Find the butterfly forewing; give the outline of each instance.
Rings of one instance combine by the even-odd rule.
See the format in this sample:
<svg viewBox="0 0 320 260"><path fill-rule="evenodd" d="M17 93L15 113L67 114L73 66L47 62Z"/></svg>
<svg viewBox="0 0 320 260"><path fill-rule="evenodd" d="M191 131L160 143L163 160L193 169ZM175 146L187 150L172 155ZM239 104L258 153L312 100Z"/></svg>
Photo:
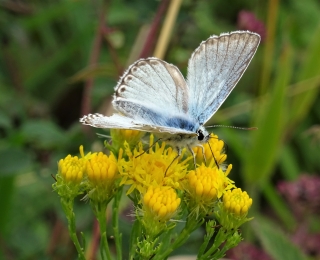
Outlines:
<svg viewBox="0 0 320 260"><path fill-rule="evenodd" d="M131 102L160 111L167 111L172 114L186 114L188 107L188 89L185 81L179 70L174 66L156 58L149 58L137 61L127 70L115 88L116 92L113 104L117 110L119 107L121 112L128 115L135 114L133 110L127 111L125 110L124 106L121 106L121 102Z"/></svg>
<svg viewBox="0 0 320 260"><path fill-rule="evenodd" d="M219 36L213 36L201 44L194 52L189 60L188 69L188 76L187 81L189 88L189 114L198 120L200 124L204 124L216 112L235 86L248 66L252 58L255 53L260 41L260 35L249 32L239 32L241 31L228 34L223 34Z"/></svg>

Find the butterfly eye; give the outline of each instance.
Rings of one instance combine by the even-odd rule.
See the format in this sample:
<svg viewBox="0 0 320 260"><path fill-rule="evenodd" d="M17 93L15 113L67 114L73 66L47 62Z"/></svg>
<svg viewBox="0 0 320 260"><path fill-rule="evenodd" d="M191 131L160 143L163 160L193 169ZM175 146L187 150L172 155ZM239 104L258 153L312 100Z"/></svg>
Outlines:
<svg viewBox="0 0 320 260"><path fill-rule="evenodd" d="M203 140L205 136L204 135L202 131L203 130L198 130L197 132L198 136L198 140L201 141Z"/></svg>

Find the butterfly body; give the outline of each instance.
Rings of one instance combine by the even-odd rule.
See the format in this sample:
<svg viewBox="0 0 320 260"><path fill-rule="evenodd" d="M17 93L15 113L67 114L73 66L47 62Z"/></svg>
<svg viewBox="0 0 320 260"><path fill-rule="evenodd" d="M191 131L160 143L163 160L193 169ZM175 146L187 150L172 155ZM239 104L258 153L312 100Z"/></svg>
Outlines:
<svg viewBox="0 0 320 260"><path fill-rule="evenodd" d="M193 53L189 59L187 81L182 75L177 67L157 58L149 58L139 60L132 64L120 79L116 87L112 104L117 112L109 117L98 114L89 114L79 120L84 124L100 128L134 129L153 133L174 146L179 150L183 147L192 147L208 141L209 135L203 126L218 109L231 92L248 66L255 53L260 41L260 35L246 31L237 31L228 34L224 33L219 36L212 36L201 44Z"/></svg>
<svg viewBox="0 0 320 260"><path fill-rule="evenodd" d="M191 134L176 134L160 133L156 133L156 136L160 138L167 143L175 147L179 150L184 147L188 147L189 149L193 147L201 145L202 143L206 143L209 139L209 134L202 125L195 133Z"/></svg>

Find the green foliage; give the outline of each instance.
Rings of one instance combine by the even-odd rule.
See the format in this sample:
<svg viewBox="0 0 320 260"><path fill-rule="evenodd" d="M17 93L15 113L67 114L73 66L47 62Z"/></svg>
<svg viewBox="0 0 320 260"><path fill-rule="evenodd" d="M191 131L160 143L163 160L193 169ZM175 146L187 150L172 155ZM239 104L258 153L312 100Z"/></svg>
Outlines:
<svg viewBox="0 0 320 260"><path fill-rule="evenodd" d="M297 246L292 243L280 229L276 224L265 218L258 217L256 222L254 224L254 229L256 233L263 245L265 249L273 259L278 260L289 260L293 259L298 260L307 260L308 258L299 250Z"/></svg>

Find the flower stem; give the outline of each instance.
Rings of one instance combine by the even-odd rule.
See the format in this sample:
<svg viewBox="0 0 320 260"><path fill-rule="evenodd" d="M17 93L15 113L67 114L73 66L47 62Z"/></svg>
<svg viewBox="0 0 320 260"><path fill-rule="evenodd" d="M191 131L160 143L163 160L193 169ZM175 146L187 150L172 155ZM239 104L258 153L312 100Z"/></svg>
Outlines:
<svg viewBox="0 0 320 260"><path fill-rule="evenodd" d="M101 202L97 202L96 204L95 202L96 216L99 223L100 233L101 237L100 244L100 250L101 258L102 260L109 259L107 260L111 259L111 256L107 240L107 233L106 231L107 227L106 223L107 223L106 215L107 203Z"/></svg>
<svg viewBox="0 0 320 260"><path fill-rule="evenodd" d="M68 221L68 228L70 236L75 246L78 253L78 258L81 260L85 260L85 257L83 249L80 244L76 233L75 216L74 212L73 211L73 202L74 198L63 198L62 196L61 201L62 207Z"/></svg>
<svg viewBox="0 0 320 260"><path fill-rule="evenodd" d="M122 259L122 235L119 231L119 205L122 193L123 187L122 189L123 186L119 188L114 198L113 207L112 222L114 233L115 242L116 246L117 255L117 259L120 260Z"/></svg>
<svg viewBox="0 0 320 260"><path fill-rule="evenodd" d="M186 242L192 232L198 228L204 221L204 219L200 220L201 221L194 219L196 218L190 218L188 217L186 224L184 228L180 233L171 246L169 247L163 252L157 255L152 259L155 260L159 260L166 259L170 253L174 250L179 247Z"/></svg>
<svg viewBox="0 0 320 260"><path fill-rule="evenodd" d="M142 230L142 226L140 220L137 218L134 223L132 227L130 238L129 256L129 260L131 260L135 259L136 252L138 244L138 242L141 236Z"/></svg>
<svg viewBox="0 0 320 260"><path fill-rule="evenodd" d="M216 252L216 251L219 247L227 238L228 237L226 233L225 232L227 231L222 228L220 228L214 240L214 242L212 246L206 253L201 256L198 255L198 258L199 260L204 259L208 259L209 255L210 256L213 257L210 259L219 259L217 258L216 258L216 254L220 252ZM212 255L215 251L215 254L212 256Z"/></svg>
<svg viewBox="0 0 320 260"><path fill-rule="evenodd" d="M206 253L200 256L198 254L198 260L205 259L209 259L209 258L214 260L216 259L220 259L225 255L226 251L235 246L239 243L241 242L241 237L238 233L237 231L232 231L221 228L218 232L214 240L214 244L212 246ZM224 245L221 249L220 247L224 242Z"/></svg>

